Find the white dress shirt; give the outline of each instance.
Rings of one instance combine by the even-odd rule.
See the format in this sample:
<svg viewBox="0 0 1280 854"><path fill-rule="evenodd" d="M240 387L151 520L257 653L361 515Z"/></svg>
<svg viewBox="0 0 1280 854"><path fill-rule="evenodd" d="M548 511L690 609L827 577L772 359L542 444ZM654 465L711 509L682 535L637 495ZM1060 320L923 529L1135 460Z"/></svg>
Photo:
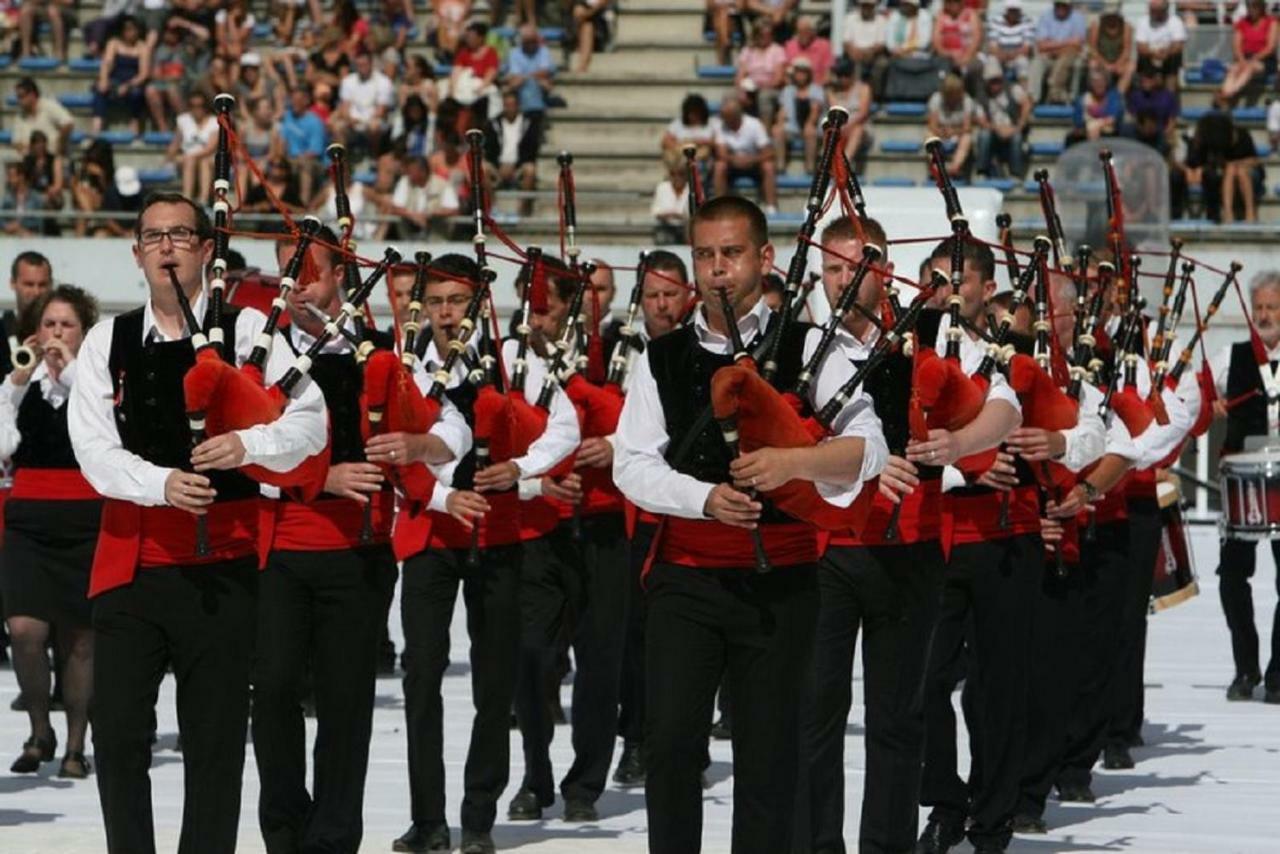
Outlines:
<svg viewBox="0 0 1280 854"><path fill-rule="evenodd" d="M703 520L706 500L715 485L674 470L664 457L670 438L657 386L647 357L635 361L632 378L615 437L614 478L618 488L635 504L648 512ZM838 435L863 437L865 445L861 476L864 480L880 473L888 453L881 427L869 398L859 390L836 419ZM809 403L819 409L854 370L846 360L828 358L810 389ZM712 353L723 355L731 353L730 340L710 329L701 310L692 319L698 345ZM832 505L848 507L861 489L862 479L850 484L817 483L820 494ZM766 326L770 311L763 300L737 322L744 341L752 341ZM806 338L806 352L810 352L815 338Z"/></svg>
<svg viewBox="0 0 1280 854"><path fill-rule="evenodd" d="M114 319L106 319L92 327L79 352L80 367L69 399L68 426L74 450L84 476L101 495L147 506L165 505L165 481L173 469L156 465L123 448L113 410L114 392L108 364L114 329ZM323 449L327 441L327 415L322 393L308 377L297 386L293 397L278 420L236 432L246 450L243 465L255 464L275 472L287 472ZM245 362L267 320L261 312L250 308L241 308L236 319L234 349L236 365ZM275 382L292 366L293 356L278 335L264 372L267 383ZM144 307L142 340L169 340L156 324L150 300ZM203 317L205 298L202 292L192 309L195 317ZM185 328L177 340L190 337Z"/></svg>
<svg viewBox="0 0 1280 854"><path fill-rule="evenodd" d="M1058 461L1070 471L1078 472L1097 460L1106 452L1107 429L1098 411L1104 397L1099 390L1086 381L1082 386L1078 410L1078 420L1074 427L1062 431L1066 443L1064 453Z"/></svg>
<svg viewBox="0 0 1280 854"><path fill-rule="evenodd" d="M57 381L51 379L46 363L41 359L24 385L14 385L11 372L0 385L0 460L7 460L15 453L22 441L17 422L18 411L28 391L37 383L41 384L42 396L53 409L60 409L67 401L75 376L77 361L73 360L63 368Z"/></svg>
<svg viewBox="0 0 1280 854"><path fill-rule="evenodd" d="M1169 423L1162 425L1154 421L1140 436L1130 438L1138 451L1133 465L1137 469L1149 468L1165 458L1177 448L1186 437L1198 411L1189 409L1179 392L1182 388L1181 383L1178 390L1165 388L1161 390L1161 396L1169 417ZM1145 359L1139 358L1135 376L1138 395L1145 400L1150 393L1152 380L1149 364ZM1116 386L1117 392L1125 387L1125 367L1121 364L1116 367ZM1118 420L1113 413L1111 421Z"/></svg>

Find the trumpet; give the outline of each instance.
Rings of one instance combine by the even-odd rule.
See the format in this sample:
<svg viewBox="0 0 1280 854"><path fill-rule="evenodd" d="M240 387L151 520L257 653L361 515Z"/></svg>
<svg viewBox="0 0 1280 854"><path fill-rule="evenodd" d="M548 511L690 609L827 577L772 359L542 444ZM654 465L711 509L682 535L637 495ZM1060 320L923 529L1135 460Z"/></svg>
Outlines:
<svg viewBox="0 0 1280 854"><path fill-rule="evenodd" d="M17 348L12 357L12 363L15 370L29 370L34 368L43 354L42 348L24 345Z"/></svg>

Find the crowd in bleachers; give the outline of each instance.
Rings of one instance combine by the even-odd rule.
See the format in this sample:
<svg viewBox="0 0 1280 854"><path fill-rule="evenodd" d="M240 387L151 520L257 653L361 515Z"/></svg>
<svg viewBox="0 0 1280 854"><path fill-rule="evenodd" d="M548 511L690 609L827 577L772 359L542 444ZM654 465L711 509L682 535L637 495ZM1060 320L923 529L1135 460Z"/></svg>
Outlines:
<svg viewBox="0 0 1280 854"><path fill-rule="evenodd" d="M932 0L923 5L917 0L859 0L842 22L842 45L836 50L813 18L794 15L795 3L782 0L766 15L749 4L707 0L707 29L722 62L734 65L733 88L712 116L696 98L686 100L662 139L667 167L685 142L697 142L699 163L715 192L724 192L729 184L756 186L767 208L775 204L778 181L790 160L812 172L822 116L834 104L850 110L842 148L859 164L873 148L876 105L923 103L925 134L944 139L951 175L959 180L1026 178L1031 128L1037 105L1055 105L1071 123L1062 145L1125 136L1153 148L1169 165L1173 216L1195 213L1222 222L1257 220L1256 195L1262 190L1263 168L1249 132L1234 121L1230 110L1244 100L1256 102L1274 83L1279 26L1263 0L1229 3L1150 1L1144 14L1126 17L1120 0L1092 4L1059 0L1034 17L1025 14L1021 0ZM1206 24L1231 25L1233 61L1225 67L1213 109L1193 123L1179 123L1183 56L1189 29ZM670 234L674 214L661 199L670 192L670 180L655 191L654 211L660 235ZM1269 133L1280 142L1280 101L1268 113ZM735 33L742 45L733 56Z"/></svg>
<svg viewBox="0 0 1280 854"><path fill-rule="evenodd" d="M250 5L250 0L106 0L97 19L76 23L68 0L10 0L8 14L0 10L15 59L46 55L51 72L68 60L68 33L76 26L84 40L80 69L96 69L91 93L92 131L73 140L73 115L53 97L41 95L39 74L19 80L10 140L19 158L6 167L4 230L16 234L113 234L118 225L93 213L130 210L140 178L173 182L192 197L209 199L218 127L212 97L221 91L235 95L237 132L260 175L240 170L239 207L267 213L275 196L297 212L321 209L333 195L328 183L326 146L341 141L363 179L359 193L369 237L442 233L445 219L470 206L465 134L474 127L486 132L487 178L496 186L532 191L548 106L557 106L555 62L547 39L564 40L570 68L585 70L608 38L614 11L613 0L578 0L570 5L490 2L487 11L474 9L472 0L378 0L374 2L295 0ZM113 146L138 139L165 147L166 169L140 176L137 167L113 164ZM65 210L63 218L41 217L38 211Z"/></svg>

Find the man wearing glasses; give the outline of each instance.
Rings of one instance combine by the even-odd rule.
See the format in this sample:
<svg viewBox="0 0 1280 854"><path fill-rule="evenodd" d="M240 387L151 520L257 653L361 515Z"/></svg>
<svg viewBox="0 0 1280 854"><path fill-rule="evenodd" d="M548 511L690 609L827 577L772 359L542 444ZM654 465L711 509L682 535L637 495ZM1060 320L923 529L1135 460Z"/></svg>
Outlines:
<svg viewBox="0 0 1280 854"><path fill-rule="evenodd" d="M180 193L148 196L136 221L134 256L151 290L147 304L94 326L83 343L67 421L76 456L87 479L106 499L101 536L91 575L89 596L94 597L95 662L94 743L108 852L155 852L149 781L150 736L159 683L171 662L177 682L177 712L185 772L185 798L179 851L187 854L235 850L248 711L248 682L256 616L258 485L237 470L248 463L284 473L325 448L327 437L325 405L318 387L304 380L278 421L217 436L192 447L182 381L196 358L172 278L176 279L198 319L207 310L202 275L213 253L213 230L206 212ZM255 310L226 307L223 325L227 361L244 362L266 320ZM292 362L287 346L278 339L264 371L268 384L280 378ZM206 519L209 553L197 555L196 516Z"/></svg>

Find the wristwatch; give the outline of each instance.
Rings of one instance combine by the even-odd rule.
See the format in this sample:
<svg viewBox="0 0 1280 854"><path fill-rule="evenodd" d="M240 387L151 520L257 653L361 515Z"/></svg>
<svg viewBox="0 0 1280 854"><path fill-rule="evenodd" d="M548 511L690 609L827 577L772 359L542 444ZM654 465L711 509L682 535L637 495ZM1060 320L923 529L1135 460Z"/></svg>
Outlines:
<svg viewBox="0 0 1280 854"><path fill-rule="evenodd" d="M1092 503L1098 499L1101 494L1097 488L1090 482L1086 480L1084 480L1079 483L1084 490L1087 501Z"/></svg>

